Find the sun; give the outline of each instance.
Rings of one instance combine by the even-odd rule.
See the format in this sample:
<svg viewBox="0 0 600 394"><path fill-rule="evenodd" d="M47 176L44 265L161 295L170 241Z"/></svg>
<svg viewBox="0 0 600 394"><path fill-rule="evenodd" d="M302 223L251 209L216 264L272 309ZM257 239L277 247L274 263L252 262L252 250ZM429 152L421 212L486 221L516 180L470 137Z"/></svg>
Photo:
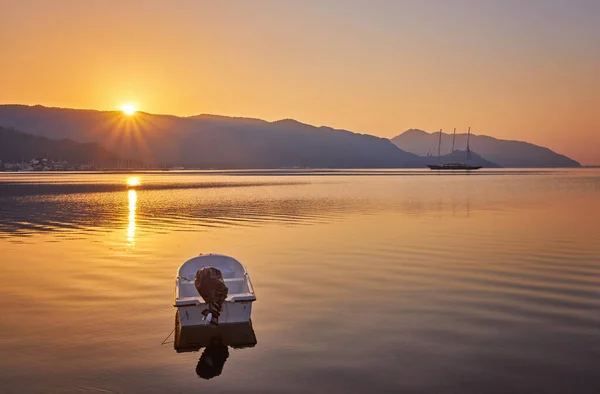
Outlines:
<svg viewBox="0 0 600 394"><path fill-rule="evenodd" d="M127 103L128 104L123 104L120 109L124 112L123 113L129 116L133 115L135 114L137 110L133 104Z"/></svg>

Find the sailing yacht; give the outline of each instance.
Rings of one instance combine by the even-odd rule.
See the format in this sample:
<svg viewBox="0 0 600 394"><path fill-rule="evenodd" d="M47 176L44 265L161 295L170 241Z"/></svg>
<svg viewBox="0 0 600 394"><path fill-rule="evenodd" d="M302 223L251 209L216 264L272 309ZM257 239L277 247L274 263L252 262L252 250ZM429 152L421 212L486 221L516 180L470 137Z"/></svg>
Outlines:
<svg viewBox="0 0 600 394"><path fill-rule="evenodd" d="M483 167L460 162L456 163L443 163L427 165L430 169L435 170L477 170ZM467 161L471 160L470 139L470 128L469 126L468 133L466 151L466 157ZM442 132L441 128L439 133L438 152L438 161L442 160L441 159L441 152ZM454 152L454 146L456 135L456 129L455 127L453 137L452 152Z"/></svg>

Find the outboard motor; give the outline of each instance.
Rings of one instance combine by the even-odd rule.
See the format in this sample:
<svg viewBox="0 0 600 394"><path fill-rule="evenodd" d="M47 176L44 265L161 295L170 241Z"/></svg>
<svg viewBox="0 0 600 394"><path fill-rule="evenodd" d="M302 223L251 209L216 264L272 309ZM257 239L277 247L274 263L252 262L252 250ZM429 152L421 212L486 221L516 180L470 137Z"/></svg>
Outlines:
<svg viewBox="0 0 600 394"><path fill-rule="evenodd" d="M209 325L214 327L218 325L218 321L222 308L223 303L227 297L228 291L228 287L225 285L221 271L219 269L212 267L205 267L200 269L196 272L195 281L194 281L197 291L207 304L207 308L202 313Z"/></svg>

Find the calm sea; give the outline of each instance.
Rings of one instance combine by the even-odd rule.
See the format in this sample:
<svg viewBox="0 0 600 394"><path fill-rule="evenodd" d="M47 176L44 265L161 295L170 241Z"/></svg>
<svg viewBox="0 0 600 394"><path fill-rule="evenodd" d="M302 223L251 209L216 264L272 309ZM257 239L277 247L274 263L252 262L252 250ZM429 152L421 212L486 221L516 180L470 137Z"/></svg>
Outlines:
<svg viewBox="0 0 600 394"><path fill-rule="evenodd" d="M438 174L428 171L297 171L172 172L101 174L0 174L0 393L10 393L436 393L600 393L600 170L483 171L471 174ZM173 289L177 267L189 257L208 252L225 253L246 263L258 297L252 315L256 346L230 350L220 375L208 380L199 378L195 370L203 351L179 353L167 337L174 327Z"/></svg>

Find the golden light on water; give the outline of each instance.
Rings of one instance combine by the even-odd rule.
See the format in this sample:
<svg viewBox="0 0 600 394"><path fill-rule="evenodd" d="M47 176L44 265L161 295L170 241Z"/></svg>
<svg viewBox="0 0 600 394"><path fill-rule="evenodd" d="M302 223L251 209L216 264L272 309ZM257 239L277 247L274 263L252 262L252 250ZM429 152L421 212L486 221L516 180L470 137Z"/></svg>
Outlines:
<svg viewBox="0 0 600 394"><path fill-rule="evenodd" d="M135 243L136 219L137 199L137 192L132 189L128 191L128 196L129 214L128 218L127 239L128 243L133 246Z"/></svg>
<svg viewBox="0 0 600 394"><path fill-rule="evenodd" d="M135 106L132 104L128 103L121 105L121 111L122 109L123 113L129 116L131 116L135 114L137 110Z"/></svg>
<svg viewBox="0 0 600 394"><path fill-rule="evenodd" d="M140 178L136 176L132 176L132 177L127 178L126 182L129 187L139 186L141 183L141 182Z"/></svg>

